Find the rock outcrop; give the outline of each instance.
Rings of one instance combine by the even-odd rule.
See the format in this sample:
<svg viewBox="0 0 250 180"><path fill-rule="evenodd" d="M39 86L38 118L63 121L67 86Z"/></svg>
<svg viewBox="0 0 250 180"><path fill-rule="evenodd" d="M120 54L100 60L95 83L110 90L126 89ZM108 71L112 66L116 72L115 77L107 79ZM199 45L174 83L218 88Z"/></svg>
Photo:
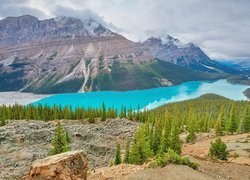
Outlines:
<svg viewBox="0 0 250 180"><path fill-rule="evenodd" d="M32 163L30 167L30 171L28 177L24 179L31 180L51 179L64 180L86 180L87 178L87 173L88 167L87 169L88 161L86 155L83 151L71 151L69 152L68 152L56 155L50 156L44 159L38 160Z"/></svg>

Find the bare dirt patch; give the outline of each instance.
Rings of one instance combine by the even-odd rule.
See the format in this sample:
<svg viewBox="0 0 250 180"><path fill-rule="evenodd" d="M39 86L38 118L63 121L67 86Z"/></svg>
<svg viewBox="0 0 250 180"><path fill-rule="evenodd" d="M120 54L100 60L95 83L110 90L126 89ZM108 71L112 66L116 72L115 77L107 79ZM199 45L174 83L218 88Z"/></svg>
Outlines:
<svg viewBox="0 0 250 180"><path fill-rule="evenodd" d="M245 164L250 165L250 151L247 150L250 149L250 138L249 134L240 134L238 135L232 135L222 136L221 138L226 144L230 153L230 157L228 161L233 162L240 164ZM208 139L203 140L199 140L193 144L184 144L182 150L182 154L185 155L202 158L207 158L210 146L210 142L215 140L216 138L217 137L213 137ZM239 157L231 157L236 153Z"/></svg>

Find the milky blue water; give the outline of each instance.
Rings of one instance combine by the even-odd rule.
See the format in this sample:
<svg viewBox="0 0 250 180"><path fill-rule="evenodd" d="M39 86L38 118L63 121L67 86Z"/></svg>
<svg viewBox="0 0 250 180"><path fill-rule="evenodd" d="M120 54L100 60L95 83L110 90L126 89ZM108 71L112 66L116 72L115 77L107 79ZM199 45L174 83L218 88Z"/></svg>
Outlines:
<svg viewBox="0 0 250 180"><path fill-rule="evenodd" d="M63 106L70 105L74 108L84 106L85 108L89 107L96 108L101 108L103 101L107 107L114 107L120 109L122 105L126 106L127 108L131 107L136 110L139 104L141 109L145 108L151 109L157 107L166 103L180 101L198 97L204 94L210 93L214 93L235 100L247 100L247 99L242 92L250 86L236 84L234 85L229 83L225 80L219 80L214 82L204 82L200 81L190 82L184 83L177 86L166 87L162 88L156 88L144 90L135 90L123 92L108 91L92 92L81 93L59 94L48 97L38 101L34 103L35 105L40 104L53 106L54 104Z"/></svg>

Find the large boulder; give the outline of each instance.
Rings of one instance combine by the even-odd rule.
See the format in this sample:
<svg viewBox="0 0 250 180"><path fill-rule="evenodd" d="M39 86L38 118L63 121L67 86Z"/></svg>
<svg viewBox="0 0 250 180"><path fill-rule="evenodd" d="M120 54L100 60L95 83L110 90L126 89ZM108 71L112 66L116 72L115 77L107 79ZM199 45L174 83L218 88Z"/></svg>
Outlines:
<svg viewBox="0 0 250 180"><path fill-rule="evenodd" d="M87 172L88 168L87 167L88 163L86 155L83 151L71 151L69 152L68 152L52 156L50 156L44 159L38 160L32 163L30 167L30 171L28 176L27 179L30 180L41 180L46 179L67 180L86 180L87 178Z"/></svg>

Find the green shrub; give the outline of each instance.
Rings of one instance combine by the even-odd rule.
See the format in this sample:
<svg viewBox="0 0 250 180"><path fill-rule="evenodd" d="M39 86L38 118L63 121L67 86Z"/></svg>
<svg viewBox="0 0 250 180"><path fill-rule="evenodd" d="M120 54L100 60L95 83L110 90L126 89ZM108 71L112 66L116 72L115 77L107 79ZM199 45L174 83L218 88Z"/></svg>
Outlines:
<svg viewBox="0 0 250 180"><path fill-rule="evenodd" d="M156 156L155 163L158 166L163 167L167 165L168 164L172 163L182 165L186 165L194 169L196 169L198 168L198 164L194 162L193 162L187 157L182 157L172 150L170 149L168 149L167 153L163 153Z"/></svg>
<svg viewBox="0 0 250 180"><path fill-rule="evenodd" d="M226 145L221 139L222 138L218 138L214 141L216 142L211 142L210 150L209 152L209 156L213 158L214 159L227 160L229 153L227 150L227 146Z"/></svg>

